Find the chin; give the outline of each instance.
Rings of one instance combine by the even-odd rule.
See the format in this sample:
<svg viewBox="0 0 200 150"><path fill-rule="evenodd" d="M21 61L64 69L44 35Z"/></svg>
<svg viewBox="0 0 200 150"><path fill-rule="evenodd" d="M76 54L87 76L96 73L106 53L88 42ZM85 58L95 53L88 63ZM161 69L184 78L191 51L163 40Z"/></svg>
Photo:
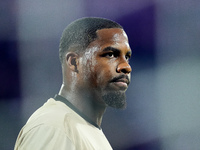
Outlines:
<svg viewBox="0 0 200 150"><path fill-rule="evenodd" d="M107 105L108 106L119 109L125 109L126 107L126 97L125 92L117 91L112 92L114 91L108 91L110 92L106 92L102 97L104 101Z"/></svg>

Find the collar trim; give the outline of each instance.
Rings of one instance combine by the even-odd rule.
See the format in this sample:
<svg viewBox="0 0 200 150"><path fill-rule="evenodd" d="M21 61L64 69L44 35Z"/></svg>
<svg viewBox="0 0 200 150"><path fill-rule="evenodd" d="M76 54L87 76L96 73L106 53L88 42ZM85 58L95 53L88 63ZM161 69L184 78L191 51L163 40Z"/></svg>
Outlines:
<svg viewBox="0 0 200 150"><path fill-rule="evenodd" d="M56 101L60 101L67 105L69 107L74 111L80 116L88 122L99 129L101 129L101 127L100 127L93 121L79 110L71 103L65 98L60 95L56 94L54 98Z"/></svg>

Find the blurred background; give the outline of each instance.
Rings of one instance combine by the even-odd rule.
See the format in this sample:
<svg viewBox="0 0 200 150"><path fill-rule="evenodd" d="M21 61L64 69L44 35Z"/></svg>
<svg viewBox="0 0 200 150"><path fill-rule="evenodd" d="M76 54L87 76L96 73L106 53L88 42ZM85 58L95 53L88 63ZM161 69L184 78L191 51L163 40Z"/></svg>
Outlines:
<svg viewBox="0 0 200 150"><path fill-rule="evenodd" d="M196 0L122 0L53 0L33 0L0 0L0 150L10 150L14 148L15 141L20 130L32 113L51 97L53 97L59 91L62 81L61 68L58 56L58 48L60 37L64 28L72 21L81 17L92 16L108 18L118 22L123 26L128 35L133 54L131 61L132 69L132 82L127 92L127 97L128 105L126 110L119 110L108 108L104 117L102 126L103 130L111 144L115 150L198 150L200 146L200 33L200 1Z"/></svg>

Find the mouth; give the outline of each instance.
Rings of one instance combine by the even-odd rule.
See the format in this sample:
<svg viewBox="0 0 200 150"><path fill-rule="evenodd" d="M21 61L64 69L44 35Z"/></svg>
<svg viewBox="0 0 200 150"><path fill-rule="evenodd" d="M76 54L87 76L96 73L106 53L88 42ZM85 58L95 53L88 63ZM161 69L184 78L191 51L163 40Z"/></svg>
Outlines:
<svg viewBox="0 0 200 150"><path fill-rule="evenodd" d="M129 76L123 75L122 76L116 77L111 80L111 83L123 90L127 89L129 84L130 84L130 81L128 77Z"/></svg>

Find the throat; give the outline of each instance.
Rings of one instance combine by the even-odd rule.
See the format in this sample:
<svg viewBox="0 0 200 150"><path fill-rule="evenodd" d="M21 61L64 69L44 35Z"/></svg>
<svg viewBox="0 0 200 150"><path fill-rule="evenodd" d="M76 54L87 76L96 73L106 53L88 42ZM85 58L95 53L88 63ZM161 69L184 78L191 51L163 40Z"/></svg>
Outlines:
<svg viewBox="0 0 200 150"><path fill-rule="evenodd" d="M71 101L67 100L67 99L60 95L57 95L53 98L57 101L60 101L64 103L74 111L85 120L96 127L100 129L101 129L101 124L104 112L105 112L105 108L97 107L95 104L91 103L87 104L85 103L81 103L79 100L79 103L75 103L75 100Z"/></svg>

